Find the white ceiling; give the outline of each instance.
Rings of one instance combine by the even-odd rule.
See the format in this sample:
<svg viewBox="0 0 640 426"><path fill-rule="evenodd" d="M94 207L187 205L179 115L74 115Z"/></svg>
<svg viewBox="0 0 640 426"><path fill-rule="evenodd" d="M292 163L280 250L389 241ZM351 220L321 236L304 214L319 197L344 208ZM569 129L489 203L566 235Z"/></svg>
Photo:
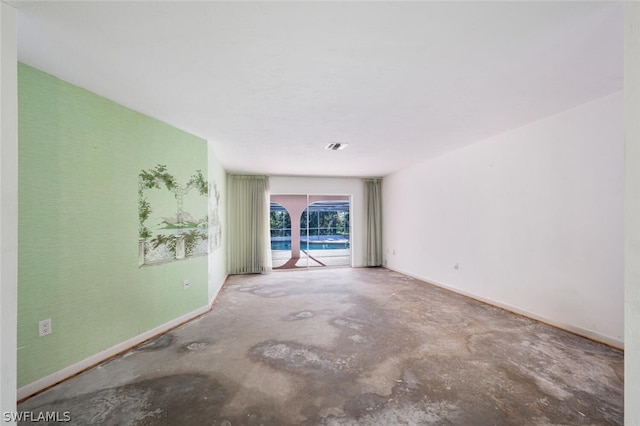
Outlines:
<svg viewBox="0 0 640 426"><path fill-rule="evenodd" d="M18 9L19 60L210 141L222 165L229 171L282 175L383 176L430 156L441 154L623 89L623 5L619 2L212 2L45 2L13 2ZM323 150L329 142L349 143L347 150L333 152Z"/></svg>

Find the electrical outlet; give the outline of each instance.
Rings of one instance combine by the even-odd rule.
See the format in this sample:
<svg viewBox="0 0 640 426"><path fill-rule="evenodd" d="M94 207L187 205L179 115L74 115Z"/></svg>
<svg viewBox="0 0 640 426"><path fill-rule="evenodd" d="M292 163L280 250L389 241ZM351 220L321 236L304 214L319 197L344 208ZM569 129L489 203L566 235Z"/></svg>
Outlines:
<svg viewBox="0 0 640 426"><path fill-rule="evenodd" d="M51 319L44 319L46 320L39 321L39 337L44 337L42 336L48 335L52 333L52 328Z"/></svg>
<svg viewBox="0 0 640 426"><path fill-rule="evenodd" d="M189 288L190 284L189 280L185 279L183 282L183 289L185 289L185 290Z"/></svg>
<svg viewBox="0 0 640 426"><path fill-rule="evenodd" d="M454 269L459 270L459 263L457 263L454 265Z"/></svg>

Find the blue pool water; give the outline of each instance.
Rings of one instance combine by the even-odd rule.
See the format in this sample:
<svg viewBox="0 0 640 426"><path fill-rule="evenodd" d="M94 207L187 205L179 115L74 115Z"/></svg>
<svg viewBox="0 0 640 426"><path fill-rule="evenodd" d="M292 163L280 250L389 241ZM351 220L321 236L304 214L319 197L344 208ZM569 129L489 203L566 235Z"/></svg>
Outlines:
<svg viewBox="0 0 640 426"><path fill-rule="evenodd" d="M311 236L309 238L308 249L313 250L326 250L349 249L349 240L347 236ZM271 241L271 250L291 250L291 244L290 237L274 237ZM307 244L306 237L301 237L301 249L306 250L307 248Z"/></svg>

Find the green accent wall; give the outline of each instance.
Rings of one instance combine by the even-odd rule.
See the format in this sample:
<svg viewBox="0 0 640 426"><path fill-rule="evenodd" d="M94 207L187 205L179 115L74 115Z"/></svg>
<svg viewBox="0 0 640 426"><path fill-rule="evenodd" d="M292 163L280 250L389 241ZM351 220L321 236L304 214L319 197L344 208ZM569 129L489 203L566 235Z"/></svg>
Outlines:
<svg viewBox="0 0 640 426"><path fill-rule="evenodd" d="M208 256L193 257L160 265L138 267L138 173L162 163L181 181L186 182L195 170L208 171L206 141L25 65L19 64L19 144L18 387L23 386L208 304ZM51 318L53 334L38 337L38 321ZM183 290L184 279L190 280L190 289Z"/></svg>

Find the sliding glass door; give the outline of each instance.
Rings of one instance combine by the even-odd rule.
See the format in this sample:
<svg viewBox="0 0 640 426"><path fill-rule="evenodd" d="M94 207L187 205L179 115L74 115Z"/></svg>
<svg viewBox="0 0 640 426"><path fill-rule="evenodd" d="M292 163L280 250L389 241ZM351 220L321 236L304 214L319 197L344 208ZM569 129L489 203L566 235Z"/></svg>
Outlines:
<svg viewBox="0 0 640 426"><path fill-rule="evenodd" d="M307 259L308 267L337 266L350 266L351 262L350 237L350 218L349 211L351 203L347 200L333 200L331 201L317 201L309 204L302 214L301 219L301 248Z"/></svg>
<svg viewBox="0 0 640 426"><path fill-rule="evenodd" d="M311 195L307 194L285 195L272 194L271 199L271 208L270 215L272 260L274 269L351 266L350 211L351 204L349 195Z"/></svg>

